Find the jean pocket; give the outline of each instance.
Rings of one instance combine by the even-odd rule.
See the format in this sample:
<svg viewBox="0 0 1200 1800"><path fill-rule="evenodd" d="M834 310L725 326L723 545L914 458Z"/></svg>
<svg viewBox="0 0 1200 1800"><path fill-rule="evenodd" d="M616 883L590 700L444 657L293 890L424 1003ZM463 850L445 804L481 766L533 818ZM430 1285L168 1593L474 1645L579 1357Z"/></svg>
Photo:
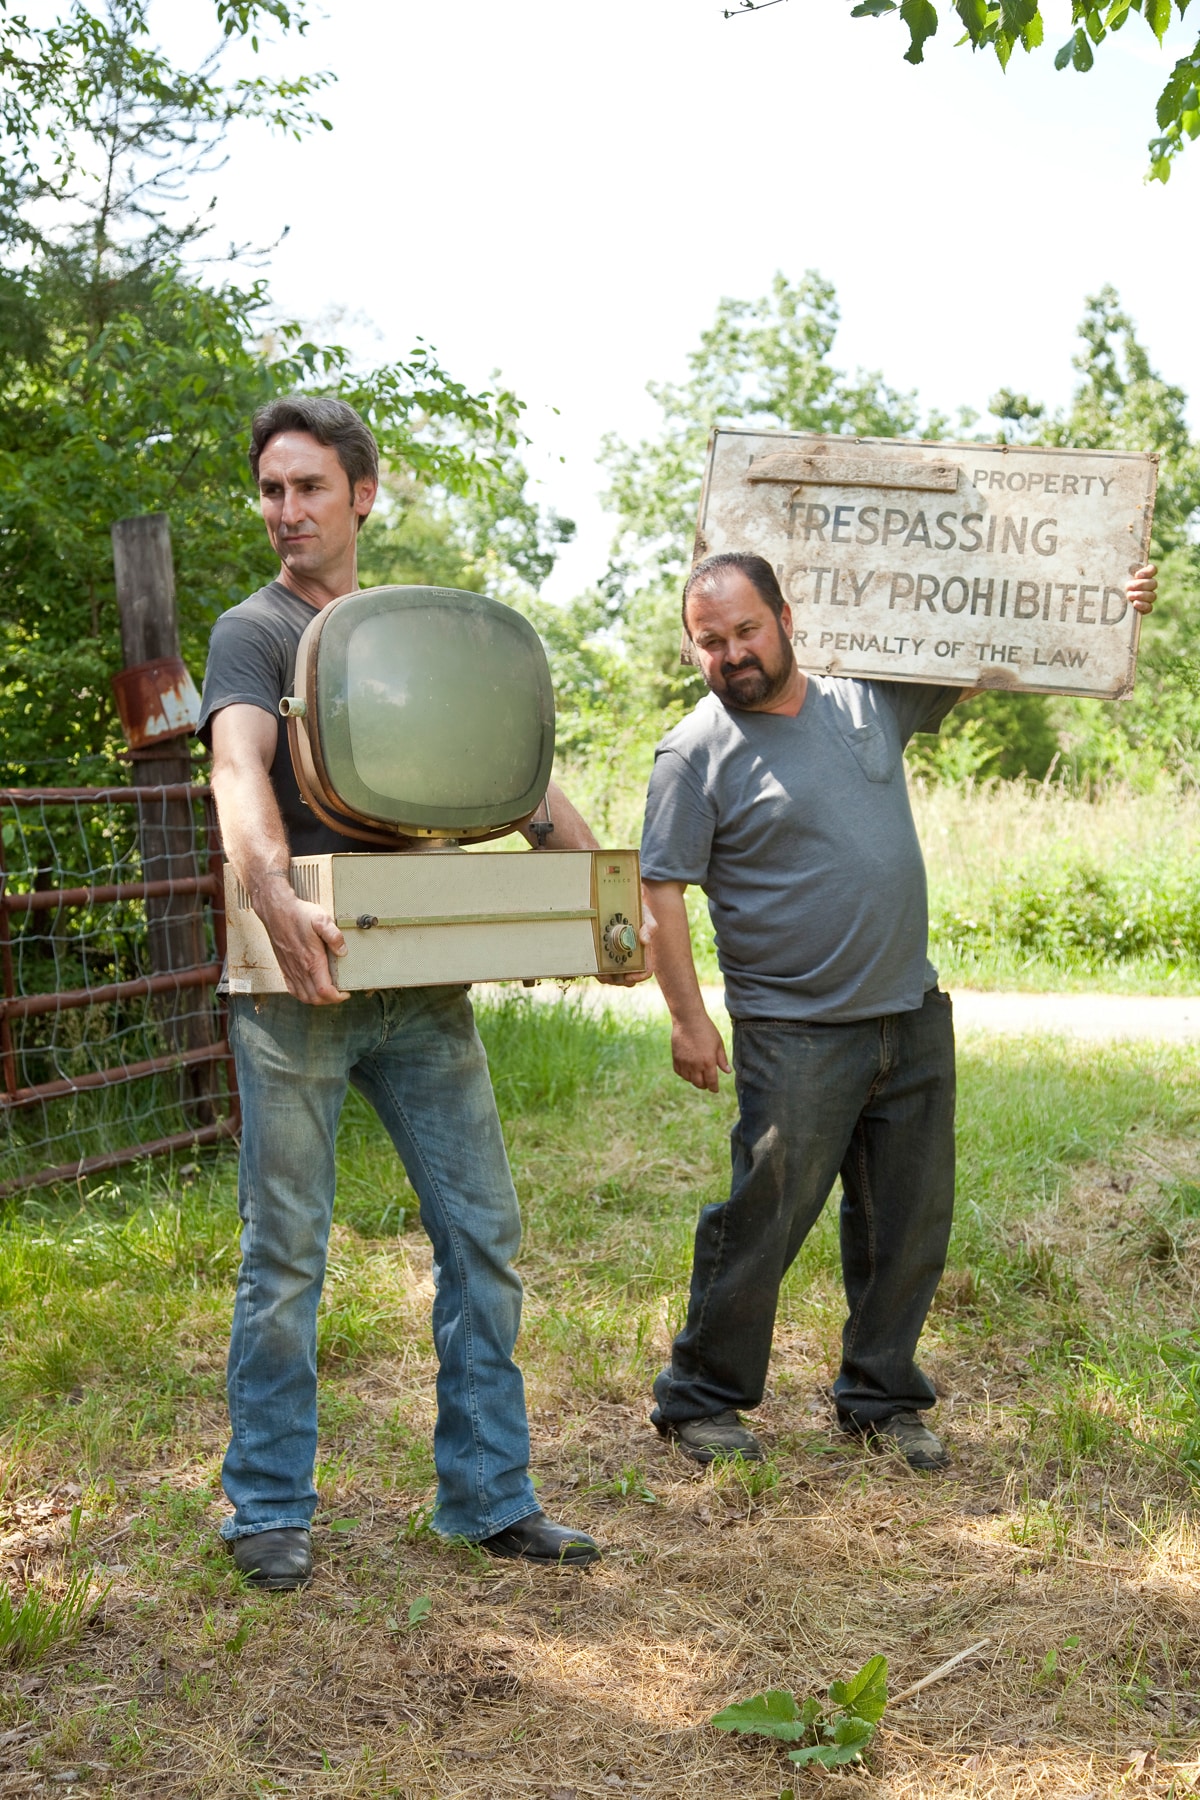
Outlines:
<svg viewBox="0 0 1200 1800"><path fill-rule="evenodd" d="M874 783L885 783L891 779L900 760L900 750L890 742L887 734L879 724L871 722L857 727L847 727L842 730L842 735L867 779Z"/></svg>

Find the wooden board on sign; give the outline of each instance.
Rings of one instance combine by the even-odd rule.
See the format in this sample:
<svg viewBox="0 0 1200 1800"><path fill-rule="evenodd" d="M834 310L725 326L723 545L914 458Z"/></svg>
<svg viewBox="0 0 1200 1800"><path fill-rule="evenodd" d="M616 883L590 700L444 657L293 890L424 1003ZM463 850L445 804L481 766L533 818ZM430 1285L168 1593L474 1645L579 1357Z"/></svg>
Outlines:
<svg viewBox="0 0 1200 1800"><path fill-rule="evenodd" d="M724 551L754 552L774 565L791 611L797 660L805 670L828 674L1109 698L1128 696L1135 674L1139 618L1124 598L1128 576L1148 559L1158 460L1153 454L786 434L731 429L715 431L710 443L696 539L695 560Z"/></svg>

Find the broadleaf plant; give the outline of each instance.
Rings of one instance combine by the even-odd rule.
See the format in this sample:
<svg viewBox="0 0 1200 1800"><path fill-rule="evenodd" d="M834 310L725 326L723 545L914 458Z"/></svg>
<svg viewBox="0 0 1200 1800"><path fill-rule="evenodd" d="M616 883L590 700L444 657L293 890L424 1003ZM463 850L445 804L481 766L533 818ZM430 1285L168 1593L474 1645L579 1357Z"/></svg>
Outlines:
<svg viewBox="0 0 1200 1800"><path fill-rule="evenodd" d="M799 1766L835 1767L858 1761L872 1740L887 1704L886 1657L873 1655L852 1678L831 1682L827 1704L811 1696L801 1701L788 1690L771 1689L729 1706L714 1715L711 1722L718 1729L762 1736L799 1747L789 1751L789 1759Z"/></svg>
<svg viewBox="0 0 1200 1800"><path fill-rule="evenodd" d="M877 1655L868 1660L849 1682L834 1681L828 1690L831 1703L844 1709L846 1713L877 1725L887 1706L887 1662L885 1656Z"/></svg>
<svg viewBox="0 0 1200 1800"><path fill-rule="evenodd" d="M731 1705L714 1715L711 1724L722 1730L770 1736L785 1742L799 1742L808 1735L815 1719L821 1712L820 1703L810 1698L802 1709L798 1707L794 1696L789 1691L774 1689L755 1695L749 1700Z"/></svg>

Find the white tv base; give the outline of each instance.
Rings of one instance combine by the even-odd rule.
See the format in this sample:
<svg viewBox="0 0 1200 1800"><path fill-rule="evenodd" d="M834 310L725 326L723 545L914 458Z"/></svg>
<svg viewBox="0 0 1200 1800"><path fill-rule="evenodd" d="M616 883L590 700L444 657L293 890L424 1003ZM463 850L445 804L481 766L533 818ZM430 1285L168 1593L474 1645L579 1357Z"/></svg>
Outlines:
<svg viewBox="0 0 1200 1800"><path fill-rule="evenodd" d="M334 984L341 991L509 980L525 981L645 970L645 951L637 935L642 922L638 852L632 850L496 852L435 851L330 853L292 859L289 872L296 893L330 912L345 935L347 954L330 958ZM225 883L229 991L237 995L287 991L268 937L235 870L226 864Z"/></svg>

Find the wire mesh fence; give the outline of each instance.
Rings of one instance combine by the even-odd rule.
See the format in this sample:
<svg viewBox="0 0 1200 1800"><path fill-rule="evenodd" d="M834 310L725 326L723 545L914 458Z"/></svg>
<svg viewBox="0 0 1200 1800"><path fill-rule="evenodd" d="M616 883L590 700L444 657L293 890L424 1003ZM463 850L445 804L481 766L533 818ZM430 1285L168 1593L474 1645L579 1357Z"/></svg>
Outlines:
<svg viewBox="0 0 1200 1800"><path fill-rule="evenodd" d="M213 1142L237 1130L237 1103L222 1002L216 992L224 946L219 842L210 791L199 784L165 786L0 788L0 1068L0 1195L117 1166L138 1157Z"/></svg>

